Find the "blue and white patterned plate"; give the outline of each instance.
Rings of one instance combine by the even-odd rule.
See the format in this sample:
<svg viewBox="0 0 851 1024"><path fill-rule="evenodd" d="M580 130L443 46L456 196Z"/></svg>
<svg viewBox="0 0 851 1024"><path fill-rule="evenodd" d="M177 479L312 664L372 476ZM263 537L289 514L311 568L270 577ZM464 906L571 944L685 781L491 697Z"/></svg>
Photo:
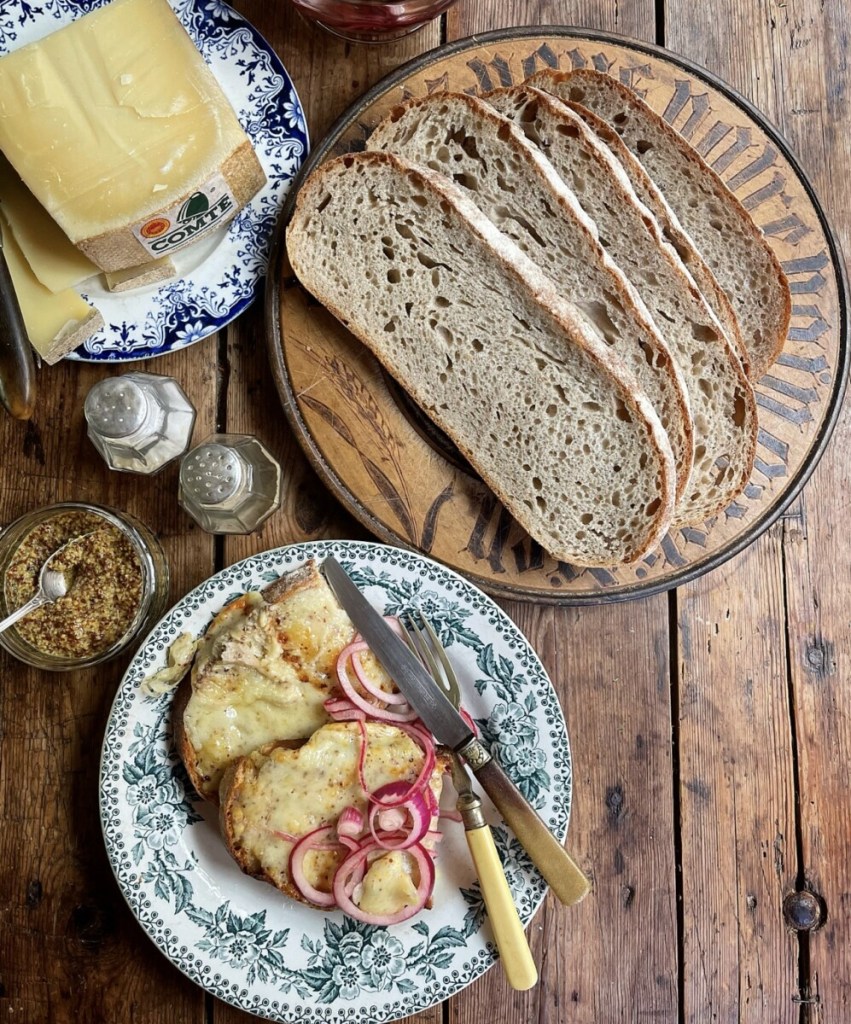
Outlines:
<svg viewBox="0 0 851 1024"><path fill-rule="evenodd" d="M267 42L242 16L220 0L169 0L179 18L211 68L253 144L268 183L228 226L172 256L178 275L160 284L121 293L109 292L99 278L86 281L81 293L99 309L106 325L67 358L89 361L135 361L182 349L220 329L252 304L266 269L270 241L280 208L308 150L308 135L302 107L289 75ZM101 5L108 0L45 0L36 5L26 0L4 0L0 5L0 55L41 38Z"/></svg>
<svg viewBox="0 0 851 1024"><path fill-rule="evenodd" d="M336 912L327 914L289 900L266 884L243 875L227 853L217 830L215 809L195 796L174 748L170 718L171 695L145 697L139 689L142 680L165 664L167 650L179 633L202 633L215 613L241 592L257 589L308 559L336 555L376 607L389 615L416 604L436 623L459 675L467 707L493 751L557 836L565 838L571 796L571 761L565 725L557 697L538 658L516 626L488 597L455 573L418 555L378 544L341 541L295 545L257 555L220 572L186 596L158 624L132 662L119 688L106 729L101 765L100 808L107 851L122 893L145 931L175 965L211 993L249 1012L281 1022L385 1022L411 1014L449 997L483 974L495 961L495 949L461 825L445 820L434 906L411 921L389 928L363 925ZM542 902L547 887L489 803L486 808L520 916L526 924ZM445 804L454 802L448 785Z"/></svg>

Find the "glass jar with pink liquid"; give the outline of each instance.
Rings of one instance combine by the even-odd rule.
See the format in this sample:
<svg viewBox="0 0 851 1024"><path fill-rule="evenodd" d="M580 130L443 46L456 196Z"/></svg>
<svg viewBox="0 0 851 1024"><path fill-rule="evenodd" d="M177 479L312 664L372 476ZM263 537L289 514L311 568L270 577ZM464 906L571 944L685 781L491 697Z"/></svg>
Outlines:
<svg viewBox="0 0 851 1024"><path fill-rule="evenodd" d="M292 0L293 4L302 15L334 34L350 40L366 42L378 42L402 36L415 31L444 12L454 4L457 0L398 0L392 3L386 0Z"/></svg>

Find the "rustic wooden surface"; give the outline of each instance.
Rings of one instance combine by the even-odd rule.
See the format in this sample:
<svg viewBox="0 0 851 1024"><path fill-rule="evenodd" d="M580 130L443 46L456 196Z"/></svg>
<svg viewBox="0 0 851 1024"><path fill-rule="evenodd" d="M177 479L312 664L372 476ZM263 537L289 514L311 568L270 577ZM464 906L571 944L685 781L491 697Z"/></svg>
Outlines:
<svg viewBox="0 0 851 1024"><path fill-rule="evenodd" d="M851 644L847 599L851 554L847 528L851 418L845 413L820 467L797 502L759 542L725 567L680 591L623 606L576 610L505 604L543 658L562 696L577 770L569 843L595 884L584 904L566 911L549 898L530 930L542 982L531 994L516 996L495 969L446 1005L413 1018L424 1024L502 1024L639 1021L844 1024L851 1019L851 809L847 795L851 747L847 670ZM100 834L96 791L101 736L124 662L61 677L28 670L2 655L0 676L0 1019L28 1024L202 1024L249 1021L191 984L157 952L129 913L111 877ZM851 250L848 43L851 20L845 4L814 0L660 0L462 1L444 20L402 43L373 49L348 46L304 27L286 4L243 0L237 5L279 51L305 101L312 137L317 140L350 101L405 59L444 39L513 24L567 23L602 28L665 44L715 71L757 104L785 134L816 187L845 250ZM267 369L259 305L224 333L151 367L179 377L200 409L196 439L217 427L259 433L286 464L287 496L283 509L256 536L216 542L194 528L175 503L175 468L150 481L108 474L83 435L81 398L106 369L65 364L42 372L40 406L32 425L0 420L0 522L60 498L98 499L138 513L159 532L171 562L175 599L217 567L274 544L321 536L361 536L361 530L327 497L287 431ZM827 922L812 932L792 932L783 921L783 900L804 888L818 894Z"/></svg>

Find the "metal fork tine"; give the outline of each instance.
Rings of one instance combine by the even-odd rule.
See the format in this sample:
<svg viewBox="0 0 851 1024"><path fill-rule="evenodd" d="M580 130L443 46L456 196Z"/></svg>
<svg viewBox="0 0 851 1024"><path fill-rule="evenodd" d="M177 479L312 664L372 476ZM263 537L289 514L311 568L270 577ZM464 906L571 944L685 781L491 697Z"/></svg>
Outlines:
<svg viewBox="0 0 851 1024"><path fill-rule="evenodd" d="M428 619L420 612L420 617L431 640L431 647L442 665L448 685L449 692L454 704L457 708L460 701L460 691L457 677L449 659L436 631Z"/></svg>
<svg viewBox="0 0 851 1024"><path fill-rule="evenodd" d="M434 657L428 639L420 628L409 615L402 620L403 630L410 647L427 669L436 683L447 695L451 695L451 686Z"/></svg>

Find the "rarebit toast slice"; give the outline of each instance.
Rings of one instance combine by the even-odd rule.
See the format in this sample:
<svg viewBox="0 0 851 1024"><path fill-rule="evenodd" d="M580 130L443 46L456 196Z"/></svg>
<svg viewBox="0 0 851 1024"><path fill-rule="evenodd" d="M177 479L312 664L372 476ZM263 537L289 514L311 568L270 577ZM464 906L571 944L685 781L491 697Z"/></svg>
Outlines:
<svg viewBox="0 0 851 1024"><path fill-rule="evenodd" d="M220 825L228 850L244 872L271 884L295 900L308 903L295 884L290 869L290 855L297 839L324 825L335 823L346 808L353 807L366 816L368 812L367 796L361 784L362 777L368 793L394 782L413 783L424 765L424 752L410 736L390 723L333 722L320 728L298 749L266 747L237 760L226 772L221 786ZM414 900L416 882L411 876L413 865L403 851L389 851L372 862L362 882L359 906L369 913L391 914ZM303 867L310 885L323 892L331 892L331 882L345 850L332 847L313 851ZM443 777L449 766L449 754L439 752L428 784L434 796L432 828L436 827ZM357 767L362 756L362 771Z"/></svg>
<svg viewBox="0 0 851 1024"><path fill-rule="evenodd" d="M335 666L338 655L354 636L354 628L312 560L258 592L247 592L224 607L215 617L199 645L191 671L179 686L172 711L177 747L198 794L216 802L220 780L228 766L242 756L270 742L301 742L329 720L323 704L337 688Z"/></svg>
<svg viewBox="0 0 851 1024"><path fill-rule="evenodd" d="M449 435L518 522L556 558L582 566L612 566L635 561L659 542L671 520L676 478L670 443L654 409L627 369L573 303L567 302L535 264L489 221L457 185L441 176L383 152L348 155L323 164L303 184L286 237L289 259L301 283L374 353L419 405Z"/></svg>

